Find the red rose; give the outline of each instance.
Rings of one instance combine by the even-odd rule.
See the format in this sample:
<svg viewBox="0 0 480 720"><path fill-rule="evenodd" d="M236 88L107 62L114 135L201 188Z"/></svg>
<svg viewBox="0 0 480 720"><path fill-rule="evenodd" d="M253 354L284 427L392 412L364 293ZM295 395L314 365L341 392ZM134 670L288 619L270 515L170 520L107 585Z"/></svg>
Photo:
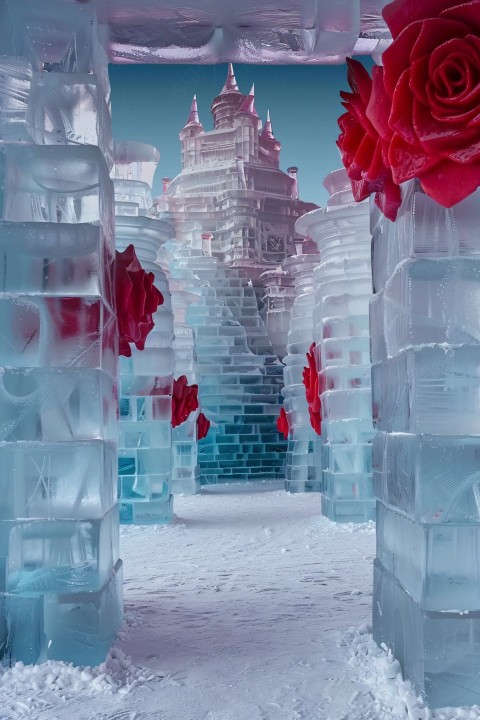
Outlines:
<svg viewBox="0 0 480 720"><path fill-rule="evenodd" d="M450 207L474 192L480 184L480 0L397 0L384 8L383 15L392 33L394 43L383 53L384 88L379 90L380 101L370 109L370 116L375 127L385 126L385 108L390 107L388 122L392 135L388 155L394 181L400 183L416 177L427 194L443 206Z"/></svg>
<svg viewBox="0 0 480 720"><path fill-rule="evenodd" d="M182 375L178 379L174 379L172 395L172 427L174 428L186 421L192 411L196 410L199 406L198 399L198 386L196 383L189 387L186 375Z"/></svg>
<svg viewBox="0 0 480 720"><path fill-rule="evenodd" d="M136 255L134 247L131 243L123 252L116 252L115 271L115 296L119 335L119 355L131 356L130 343L134 343L138 350L144 350L146 337L154 326L153 316L159 305L163 303L163 296L153 284L155 278L153 272L145 273Z"/></svg>
<svg viewBox="0 0 480 720"><path fill-rule="evenodd" d="M393 181L388 162L388 153L389 137L385 133L381 135L369 119L367 111L372 95L372 79L362 64L355 60L347 59L348 69L348 80L352 93L340 92L344 107L348 111L337 120L341 133L337 141L343 163L350 179L355 200L358 202L375 193L375 202L389 219L394 220L401 202L400 188ZM374 72L374 83L381 82L382 68L376 68Z"/></svg>
<svg viewBox="0 0 480 720"><path fill-rule="evenodd" d="M283 435L285 440L287 440L289 435L289 424L287 415L285 411L284 407L282 407L276 422L277 428L279 433Z"/></svg>
<svg viewBox="0 0 480 720"><path fill-rule="evenodd" d="M309 365L303 369L303 383L306 389L306 397L309 408L310 421L313 428L318 435L321 435L321 407L319 391L319 384L318 371L315 356L315 343L312 343L309 352L305 354Z"/></svg>
<svg viewBox="0 0 480 720"><path fill-rule="evenodd" d="M197 439L200 440L206 437L209 431L211 423L201 411L197 418Z"/></svg>

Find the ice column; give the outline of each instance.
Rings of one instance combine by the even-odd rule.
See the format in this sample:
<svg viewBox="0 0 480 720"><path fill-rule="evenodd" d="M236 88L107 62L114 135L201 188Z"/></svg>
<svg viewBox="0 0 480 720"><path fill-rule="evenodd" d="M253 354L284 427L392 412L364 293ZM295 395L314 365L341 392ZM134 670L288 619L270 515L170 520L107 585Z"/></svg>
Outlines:
<svg viewBox="0 0 480 720"><path fill-rule="evenodd" d="M198 384L195 339L193 328L187 323L186 316L189 306L198 301L198 296L188 290L192 277L177 266L175 255L171 252L171 248L178 246L173 242L159 252L157 260L167 276L171 295L174 324L174 339L173 343L174 359L174 375L177 379L183 375L187 377L189 385ZM198 462L197 421L198 412L192 413L187 420L180 425L172 429L172 449L173 453L172 470L172 494L194 494L200 491L200 476Z"/></svg>
<svg viewBox="0 0 480 720"><path fill-rule="evenodd" d="M152 146L132 141L114 143L114 167L113 171L116 215L115 222L115 239L117 250L122 251L132 243L144 271L154 273L156 286L165 298L154 316L155 327L147 337L144 350L139 351L133 345L131 357L120 357L120 426L118 472L121 523L128 524L168 523L172 518L173 509L171 489L172 456L171 433L171 403L174 355L172 347L173 339L173 318L169 288L165 274L156 263L158 248L171 237L173 230L169 224L147 216L153 204L150 188L160 153Z"/></svg>
<svg viewBox="0 0 480 720"><path fill-rule="evenodd" d="M374 207L372 213L374 297L371 304L372 351L372 387L375 424L379 431L374 441L374 477L377 500L377 557L375 561L373 619L375 640L388 645L399 660L406 676L432 707L480 704L480 407L480 257L478 239L480 196L479 191L449 210L433 202L413 180L402 187L402 205L396 223L388 222Z"/></svg>
<svg viewBox="0 0 480 720"><path fill-rule="evenodd" d="M260 277L265 287L265 294L262 300L264 304L262 312L268 335L272 343L273 352L283 361L288 351L287 346L291 311L295 296L294 279L284 263L279 267L273 270L265 271Z"/></svg>
<svg viewBox="0 0 480 720"><path fill-rule="evenodd" d="M117 333L113 299L113 195L109 172L111 158L108 65L92 5L50 0L35 3L17 0L0 4L0 246L3 267L0 296L0 633L0 660L5 664L59 659L79 664L97 664L103 660L115 636L122 617L122 568L118 547L118 507L116 503L117 408Z"/></svg>
<svg viewBox="0 0 480 720"><path fill-rule="evenodd" d="M329 174L324 183L331 195L326 207L309 213L301 219L305 230L317 243L321 261L315 272L316 302L314 317L314 338L316 342L317 365L320 369L319 390L321 398L324 471L322 497L322 512L332 520L355 522L373 519L375 508L372 477L372 442L373 436L371 394L371 377L368 309L372 290L370 248L369 213L368 203L354 203L346 172L342 169Z"/></svg>
<svg viewBox="0 0 480 720"><path fill-rule="evenodd" d="M313 341L313 313L315 302L313 275L314 268L319 264L319 256L316 245L310 240L296 241L297 254L284 260L283 267L295 280L295 297L291 313L287 344L287 355L284 361L284 387L282 391L285 410L289 420L290 433L286 463L286 490L290 492L320 491L322 479L322 441L311 426L305 387L303 383L303 370L306 364L306 355ZM302 221L298 220L297 231Z"/></svg>

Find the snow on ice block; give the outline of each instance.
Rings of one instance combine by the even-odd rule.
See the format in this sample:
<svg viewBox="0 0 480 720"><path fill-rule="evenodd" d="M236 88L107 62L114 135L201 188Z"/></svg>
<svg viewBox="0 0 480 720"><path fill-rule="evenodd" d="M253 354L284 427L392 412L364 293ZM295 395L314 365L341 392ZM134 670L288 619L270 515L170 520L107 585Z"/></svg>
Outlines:
<svg viewBox="0 0 480 720"><path fill-rule="evenodd" d="M94 591L102 587L119 555L118 546L118 507L116 506L102 518L94 520L58 520L0 521L0 592L16 594L72 593Z"/></svg>
<svg viewBox="0 0 480 720"><path fill-rule="evenodd" d="M420 523L378 501L377 506L377 556L387 570L394 573L401 584L424 609L439 611L457 611L480 610L480 524L440 523Z"/></svg>
<svg viewBox="0 0 480 720"><path fill-rule="evenodd" d="M434 346L415 350L409 349L394 358L372 365L372 389L375 426L379 431L452 435L480 435L480 346L466 346L453 348Z"/></svg>
<svg viewBox="0 0 480 720"><path fill-rule="evenodd" d="M321 498L321 505L322 515L324 515L334 522L352 522L357 523L368 522L375 519L375 501L373 498L364 500L354 499L334 499L329 497L322 493Z"/></svg>
<svg viewBox="0 0 480 720"><path fill-rule="evenodd" d="M393 575L376 559L374 564L373 625L374 639L380 646L383 642L400 662L405 679L411 681L416 691L423 696L427 704L432 708L476 705L480 704L480 612L436 611L426 610L407 592Z"/></svg>
<svg viewBox="0 0 480 720"><path fill-rule="evenodd" d="M0 251L3 256L3 269L0 290L6 293L13 293L67 297L72 296L101 296L107 304L112 305L112 295L111 278L107 267L109 247L106 245L102 229L99 225L86 223L73 224L65 223L27 222L23 223L0 221Z"/></svg>
<svg viewBox="0 0 480 720"><path fill-rule="evenodd" d="M0 496L2 500L0 507L0 520L55 519L97 519L103 517L116 503L116 485L113 481L113 470L117 461L116 445L94 440L89 442L44 443L40 442L0 442Z"/></svg>
<svg viewBox="0 0 480 720"><path fill-rule="evenodd" d="M434 523L450 522L459 523L479 523L478 485L480 481L480 437L457 437L378 433L373 440L373 469L376 497L385 504L401 510L421 522Z"/></svg>
<svg viewBox="0 0 480 720"><path fill-rule="evenodd" d="M18 662L32 664L48 660L59 660L77 665L96 666L104 660L120 628L123 612L123 572L122 563L119 559L102 588L95 591L81 592L65 595L28 596L0 594L0 663L8 667Z"/></svg>
<svg viewBox="0 0 480 720"><path fill-rule="evenodd" d="M113 378L100 371L88 369L20 369L20 370L0 368L0 441L14 441L18 440L51 442L95 440L115 441L117 425L117 403Z"/></svg>

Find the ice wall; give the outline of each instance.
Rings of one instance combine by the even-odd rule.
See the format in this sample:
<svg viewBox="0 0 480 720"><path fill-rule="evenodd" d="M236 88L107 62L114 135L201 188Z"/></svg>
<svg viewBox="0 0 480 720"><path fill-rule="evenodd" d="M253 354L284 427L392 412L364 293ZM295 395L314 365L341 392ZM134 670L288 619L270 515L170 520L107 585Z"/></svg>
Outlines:
<svg viewBox="0 0 480 720"><path fill-rule="evenodd" d="M223 266L220 261L199 250L193 250L180 243L173 243L167 248L172 256L168 261L171 273L183 279L189 292L196 296L196 302L190 305L186 314L187 323L194 329L197 358L197 373L201 408L212 422L208 436L199 443L199 459L202 484L220 482L283 477L285 443L279 440L275 424L279 410L282 367L274 354L256 354L250 349L252 345L260 352L267 341L265 332L259 333L259 318L255 294L252 288L231 269Z"/></svg>
<svg viewBox="0 0 480 720"><path fill-rule="evenodd" d="M316 300L314 316L314 334L322 410L323 462L324 467L322 499L322 512L333 520L356 522L374 518L374 506L372 471L372 441L374 433L372 423L371 377L368 308L372 290L370 250L371 243L368 203L355 204L346 172L342 169L329 174L324 183L331 195L326 207L304 215L302 222L308 233L316 241L320 254L321 261L315 272Z"/></svg>
<svg viewBox="0 0 480 720"><path fill-rule="evenodd" d="M119 399L120 419L118 474L121 522L138 524L167 523L172 519L173 507L171 488L172 456L171 401L174 363L173 342L173 318L169 288L165 274L156 263L157 252L161 245L171 237L173 230L169 224L147 216L153 204L150 188L159 154L155 147L133 141L114 143L114 167L112 171L115 194L115 241L117 250L122 251L132 243L143 269L154 274L156 287L161 291L164 301L153 316L155 326L147 337L144 349L140 351L133 347L131 357L120 357L120 395Z"/></svg>
<svg viewBox="0 0 480 720"><path fill-rule="evenodd" d="M286 476L285 489L290 492L320 491L322 480L322 439L315 432L311 425L305 387L303 383L303 370L306 364L306 355L313 341L313 314L315 299L313 273L320 260L316 245L309 239L301 243L297 242L297 254L285 260L283 266L287 273L295 279L295 297L291 311L287 344L287 355L284 359L284 386L282 393L290 429L286 462ZM297 231L302 221L298 220Z"/></svg>
<svg viewBox="0 0 480 720"><path fill-rule="evenodd" d="M479 191L447 211L425 195L413 180L402 187L403 202L396 223L391 223L372 207L374 297L371 303L372 356L372 383L375 423L379 431L374 441L374 476L377 499L377 555L374 573L373 629L376 642L385 643L400 661L405 675L432 707L480 704L480 569L478 559L480 524L478 484L480 477L480 418L478 406L480 366L480 257L478 249Z"/></svg>
<svg viewBox="0 0 480 720"><path fill-rule="evenodd" d="M0 657L3 664L40 662L51 658L92 665L102 662L117 632L122 617L122 564L119 558L118 507L116 503L117 411L117 334L113 294L113 193L109 173L111 150L107 59L93 6L48 0L38 3L20 0L0 4L0 248L2 254L0 375Z"/></svg>

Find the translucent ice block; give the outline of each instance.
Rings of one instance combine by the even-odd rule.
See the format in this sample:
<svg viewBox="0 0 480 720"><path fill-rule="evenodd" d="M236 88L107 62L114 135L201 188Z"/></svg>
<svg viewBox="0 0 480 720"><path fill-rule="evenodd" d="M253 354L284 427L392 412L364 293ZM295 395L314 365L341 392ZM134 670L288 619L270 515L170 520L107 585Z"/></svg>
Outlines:
<svg viewBox="0 0 480 720"><path fill-rule="evenodd" d="M405 679L411 681L417 693L421 694L430 707L450 707L480 704L480 613L476 611L467 612L445 611L438 612L425 609L407 592L393 575L376 558L374 565L373 621L374 638L378 644L385 643L401 664Z"/></svg>
<svg viewBox="0 0 480 720"><path fill-rule="evenodd" d="M389 432L402 432L453 435L471 435L480 434L480 349L477 345L453 348L434 346L415 350L408 350L395 357L372 366L372 387L374 418L377 429Z"/></svg>
<svg viewBox="0 0 480 720"><path fill-rule="evenodd" d="M387 570L393 573L406 590L424 609L441 611L480 610L480 524L437 523L431 524L418 522L399 512L387 507L381 502L377 502L377 557Z"/></svg>

